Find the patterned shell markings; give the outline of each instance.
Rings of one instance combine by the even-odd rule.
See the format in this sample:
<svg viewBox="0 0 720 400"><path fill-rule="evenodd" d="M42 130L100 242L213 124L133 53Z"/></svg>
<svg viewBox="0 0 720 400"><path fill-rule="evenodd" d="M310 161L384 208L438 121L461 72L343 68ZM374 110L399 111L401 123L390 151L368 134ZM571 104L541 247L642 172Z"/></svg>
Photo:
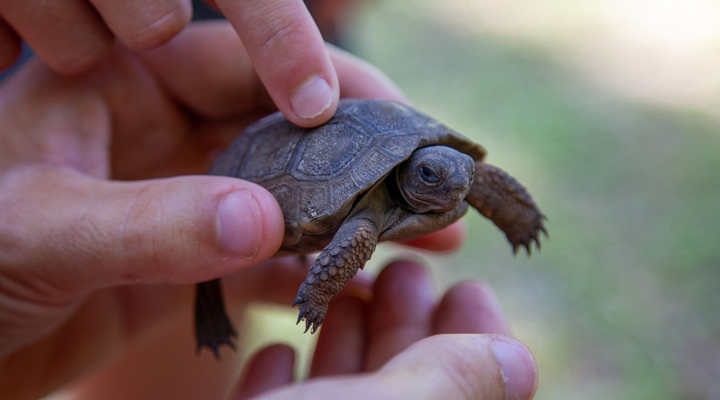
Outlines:
<svg viewBox="0 0 720 400"><path fill-rule="evenodd" d="M294 126L277 112L252 126L230 146L234 149L225 153L235 156L216 161L210 174L234 176L260 184L268 189L278 200L285 214L287 234L298 228L304 233L320 234L336 230L349 211L355 198L378 182L397 165L409 157L416 148L436 144L448 145L479 159L484 158L484 149L431 118L393 102L382 100L369 101L342 100L334 118L323 126L313 129L305 129Z"/></svg>

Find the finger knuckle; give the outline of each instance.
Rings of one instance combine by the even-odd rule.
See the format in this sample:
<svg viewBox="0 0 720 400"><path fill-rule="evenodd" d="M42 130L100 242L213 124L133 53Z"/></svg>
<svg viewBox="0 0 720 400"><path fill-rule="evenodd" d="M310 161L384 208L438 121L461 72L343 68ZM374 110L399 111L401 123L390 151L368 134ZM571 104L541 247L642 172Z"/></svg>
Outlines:
<svg viewBox="0 0 720 400"><path fill-rule="evenodd" d="M484 382L485 376L479 372L477 367L468 361L463 357L458 355L449 363L446 372L456 391L456 395L451 397L459 399L466 400L478 399L480 393L487 393L477 382ZM491 400L489 397L487 400Z"/></svg>
<svg viewBox="0 0 720 400"><path fill-rule="evenodd" d="M170 275L170 267L164 260L168 259L163 256L160 242L162 234L158 229L162 224L162 207L157 206L158 199L155 191L148 186L143 186L128 202L125 210L120 232L123 252L128 267L122 269L126 275L119 278L123 280L140 282L148 280L162 280Z"/></svg>
<svg viewBox="0 0 720 400"><path fill-rule="evenodd" d="M67 278L69 274L56 273L68 265L77 265L82 261L93 257L92 250L78 243L84 238L91 236L100 237L91 218L72 218L64 224L54 217L53 202L56 196L45 196L43 190L48 187L55 189L52 182L60 182L72 175L65 169L60 169L41 164L28 163L3 171L0 175L0 243L0 269L14 276L15 281L24 292L35 299L51 299L58 302L73 299L85 293L85 288L80 287L75 280ZM70 237L77 241L65 240Z"/></svg>
<svg viewBox="0 0 720 400"><path fill-rule="evenodd" d="M302 24L294 16L283 13L274 13L272 19L272 23L266 23L258 38L259 48L263 50L273 49L279 47L284 47L286 43L291 42L302 32Z"/></svg>
<svg viewBox="0 0 720 400"><path fill-rule="evenodd" d="M462 343L448 342L441 336L435 336L426 339L429 347L434 348L438 356L436 360L437 364L450 384L449 388L453 393L447 397L462 400L471 400L480 398L489 400L502 397L501 393L504 389L504 382L500 371L487 371L487 364L477 362L476 358L467 356L472 353L467 346L476 347L478 343ZM502 390L498 391L501 386Z"/></svg>
<svg viewBox="0 0 720 400"><path fill-rule="evenodd" d="M127 31L118 34L127 46L135 50L143 50L153 48L163 44L169 40L182 30L189 22L191 16L191 12L183 3L173 1L167 2L161 2L162 6L147 10L143 10L139 17L129 24Z"/></svg>

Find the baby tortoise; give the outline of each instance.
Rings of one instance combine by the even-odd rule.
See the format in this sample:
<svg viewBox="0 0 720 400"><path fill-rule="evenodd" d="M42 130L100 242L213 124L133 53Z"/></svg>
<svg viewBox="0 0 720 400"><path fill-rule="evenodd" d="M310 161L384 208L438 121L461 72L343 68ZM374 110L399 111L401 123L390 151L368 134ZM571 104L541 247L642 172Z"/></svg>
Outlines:
<svg viewBox="0 0 720 400"><path fill-rule="evenodd" d="M292 306L299 305L298 322L305 319L306 329L315 332L324 320L329 300L341 290L369 260L378 242L387 240L402 241L419 237L446 227L463 216L470 205L496 224L506 235L515 252L523 245L529 254L534 241L539 249L539 231L547 234L543 222L544 217L524 187L503 171L484 162L485 149L428 116L409 107L388 100L341 100L335 116L327 123L317 128L305 129L295 126L278 113L268 116L247 129L214 163L209 174L235 177L261 184L274 195L283 210L286 228L281 253L305 254L321 250ZM236 334L225 313L219 280L198 284L196 307L196 331L199 349L208 345L217 355L217 347L222 344L234 346L230 338Z"/></svg>

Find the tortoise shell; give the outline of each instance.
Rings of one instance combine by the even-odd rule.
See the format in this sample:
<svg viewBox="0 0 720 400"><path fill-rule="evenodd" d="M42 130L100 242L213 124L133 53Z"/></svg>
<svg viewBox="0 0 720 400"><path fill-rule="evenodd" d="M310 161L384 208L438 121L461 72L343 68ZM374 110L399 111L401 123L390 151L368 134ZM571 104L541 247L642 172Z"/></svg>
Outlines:
<svg viewBox="0 0 720 400"><path fill-rule="evenodd" d="M356 198L379 183L398 165L408 158L416 149L432 145L445 145L467 154L476 160L483 160L486 154L484 149L448 127L424 114L401 104L387 100L370 100L342 99L334 117L322 126L308 129L295 126L278 112L262 119L245 130L215 162L209 172L213 175L232 176L259 184L269 190L278 201L283 211L286 225L282 250L301 253L319 250L328 243L350 211Z"/></svg>

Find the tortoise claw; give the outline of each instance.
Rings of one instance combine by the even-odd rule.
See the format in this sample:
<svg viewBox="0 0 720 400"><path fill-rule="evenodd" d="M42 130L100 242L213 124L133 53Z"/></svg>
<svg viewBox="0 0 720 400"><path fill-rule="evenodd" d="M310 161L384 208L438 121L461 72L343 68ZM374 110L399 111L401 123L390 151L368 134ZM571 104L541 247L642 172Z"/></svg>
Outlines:
<svg viewBox="0 0 720 400"><path fill-rule="evenodd" d="M539 252L541 249L541 244L537 236L533 236L532 239L536 246Z"/></svg>
<svg viewBox="0 0 720 400"><path fill-rule="evenodd" d="M540 240L537 236L533 236L532 239L534 243L535 241L535 247L537 247L539 252L539 250L543 247L540 244Z"/></svg>
<svg viewBox="0 0 720 400"><path fill-rule="evenodd" d="M297 322L296 320L296 325L300 323L303 319L306 313L304 313L306 312L301 310L298 315ZM299 303L297 299L292 305L292 307L293 307Z"/></svg>
<svg viewBox="0 0 720 400"><path fill-rule="evenodd" d="M220 358L219 349L221 345L227 345L237 352L236 346L230 337L237 337L233 334L232 336L227 336L219 339L213 340L206 340L198 343L197 350L198 354L204 346L205 347L209 348L212 352L217 360L221 359Z"/></svg>
<svg viewBox="0 0 720 400"><path fill-rule="evenodd" d="M327 306L316 305L307 300L304 299L300 296L298 296L293 303L293 306L299 305L300 308L296 325L305 320L305 329L304 333L308 332L308 330L313 334L317 331L324 320L327 310Z"/></svg>
<svg viewBox="0 0 720 400"><path fill-rule="evenodd" d="M233 340L237 335L225 311L220 283L217 279L212 281L204 282L197 285L196 297L195 320L195 327L198 353L205 347L209 348L213 353L218 360L219 358L219 347L226 344L234 350L237 350Z"/></svg>
<svg viewBox="0 0 720 400"><path fill-rule="evenodd" d="M543 222L546 218L540 214L529 226L531 227L523 232L507 232L507 237L511 244L513 249L513 254L516 255L520 247L524 247L528 256L532 255L532 244L534 243L539 252L541 249L540 235L541 231L548 239L549 236Z"/></svg>

